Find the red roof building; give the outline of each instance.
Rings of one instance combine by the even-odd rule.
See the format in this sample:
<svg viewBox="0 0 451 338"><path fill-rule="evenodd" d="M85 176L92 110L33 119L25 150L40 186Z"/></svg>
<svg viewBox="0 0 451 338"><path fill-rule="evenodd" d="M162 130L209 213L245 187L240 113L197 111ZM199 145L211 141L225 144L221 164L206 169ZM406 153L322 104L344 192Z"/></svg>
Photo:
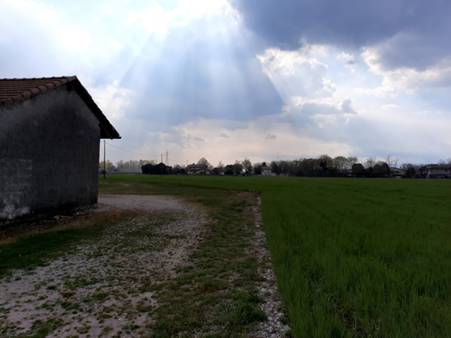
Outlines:
<svg viewBox="0 0 451 338"><path fill-rule="evenodd" d="M121 136L104 115L91 96L76 77L63 77L20 79L0 79L0 220L10 219L29 214L52 211L62 208L69 208L96 203L97 199L99 148L100 138L117 139Z"/></svg>

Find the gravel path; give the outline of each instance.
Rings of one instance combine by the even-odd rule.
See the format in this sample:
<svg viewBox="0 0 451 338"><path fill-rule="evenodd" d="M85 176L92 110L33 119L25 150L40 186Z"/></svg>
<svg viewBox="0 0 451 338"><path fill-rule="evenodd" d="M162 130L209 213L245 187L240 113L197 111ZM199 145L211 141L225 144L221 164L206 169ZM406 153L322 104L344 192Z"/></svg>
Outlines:
<svg viewBox="0 0 451 338"><path fill-rule="evenodd" d="M253 249L258 262L260 279L257 284L259 294L263 301L261 308L265 313L267 320L259 324L255 332L251 333L251 337L260 338L274 338L285 337L290 330L288 325L285 324L286 320L279 292L277 286L276 277L273 270L271 256L266 243L266 236L263 227L263 222L261 214L261 200L258 196L257 204L254 209L254 214L256 226L255 244Z"/></svg>
<svg viewBox="0 0 451 338"><path fill-rule="evenodd" d="M98 240L84 241L68 254L52 261L48 265L30 270L19 270L6 278L0 279L0 336L15 337L26 335L42 325L52 327L50 337L68 337L79 336L88 337L115 336L140 337L148 334L152 321L152 311L158 305L153 292L160 282L173 277L177 269L189 263L186 260L199 243L207 217L203 210L176 199L168 197L156 196L121 195L104 195L99 198L99 212L117 209L124 209L136 211L136 217L110 226Z"/></svg>

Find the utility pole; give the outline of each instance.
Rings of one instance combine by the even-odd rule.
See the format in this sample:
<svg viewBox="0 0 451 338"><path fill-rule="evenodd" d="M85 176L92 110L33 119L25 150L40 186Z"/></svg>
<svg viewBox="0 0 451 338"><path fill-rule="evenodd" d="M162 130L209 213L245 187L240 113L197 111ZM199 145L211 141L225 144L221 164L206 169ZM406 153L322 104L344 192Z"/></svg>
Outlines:
<svg viewBox="0 0 451 338"><path fill-rule="evenodd" d="M159 154L161 155L161 162L159 163L163 163L163 153Z"/></svg>
<svg viewBox="0 0 451 338"><path fill-rule="evenodd" d="M166 153L166 165L169 166L169 154L167 150Z"/></svg>
<svg viewBox="0 0 451 338"><path fill-rule="evenodd" d="M104 140L104 167L103 174L105 180L106 178L106 140Z"/></svg>

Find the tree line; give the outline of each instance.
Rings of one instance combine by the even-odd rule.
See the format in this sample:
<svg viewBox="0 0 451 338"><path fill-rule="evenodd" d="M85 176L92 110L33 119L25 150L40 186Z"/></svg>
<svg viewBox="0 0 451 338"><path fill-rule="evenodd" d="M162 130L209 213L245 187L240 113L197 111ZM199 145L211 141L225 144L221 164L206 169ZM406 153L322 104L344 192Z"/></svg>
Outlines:
<svg viewBox="0 0 451 338"><path fill-rule="evenodd" d="M265 162L259 162L253 163L248 159L228 164L220 163L214 167L204 156L197 162L187 165L179 165L169 166L163 163L157 163L154 161L140 160L130 161L118 161L115 166L111 161L106 163L107 172L141 172L145 174L160 175L224 175L228 176L253 175L272 175L295 176L318 177L391 177L396 176L410 178L425 176L423 170L424 166L409 164L403 164L398 167L396 159L395 162L389 158L385 161L379 161L372 158L360 162L356 157L347 157L343 156L331 157L327 155L322 155L315 158L303 158L295 160L284 160ZM103 171L103 162L101 162L99 168ZM451 161L447 162L451 165Z"/></svg>
<svg viewBox="0 0 451 338"><path fill-rule="evenodd" d="M253 163L248 159L224 165L220 163L216 166L211 165L207 159L201 158L198 162L190 164L186 166L177 165L170 167L163 168L162 164L148 163L142 167L143 173L150 174L202 175L224 175L228 176L249 175L274 175L297 176L326 177L354 176L363 177L384 177L390 175L390 166L385 162L377 161L370 159L363 163L359 163L357 157L348 157L340 156L333 158L327 155L323 155L317 158L307 158L295 160L287 160Z"/></svg>

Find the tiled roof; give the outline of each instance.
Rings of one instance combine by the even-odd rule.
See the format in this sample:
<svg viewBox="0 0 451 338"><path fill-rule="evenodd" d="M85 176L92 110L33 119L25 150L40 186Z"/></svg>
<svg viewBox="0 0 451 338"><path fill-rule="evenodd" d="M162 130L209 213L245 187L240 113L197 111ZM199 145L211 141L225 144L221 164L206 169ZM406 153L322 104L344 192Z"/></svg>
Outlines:
<svg viewBox="0 0 451 338"><path fill-rule="evenodd" d="M80 82L76 76L70 76L68 77L29 78L19 79L0 79L0 107L5 106L14 105L63 86L74 89L98 119L101 127L101 138L106 138L115 139L120 138L119 134L111 124L93 100L90 95Z"/></svg>
<svg viewBox="0 0 451 338"><path fill-rule="evenodd" d="M70 77L62 77L40 78L18 79L0 79L0 105L11 104L17 103L59 87L71 81L78 80L74 75Z"/></svg>

